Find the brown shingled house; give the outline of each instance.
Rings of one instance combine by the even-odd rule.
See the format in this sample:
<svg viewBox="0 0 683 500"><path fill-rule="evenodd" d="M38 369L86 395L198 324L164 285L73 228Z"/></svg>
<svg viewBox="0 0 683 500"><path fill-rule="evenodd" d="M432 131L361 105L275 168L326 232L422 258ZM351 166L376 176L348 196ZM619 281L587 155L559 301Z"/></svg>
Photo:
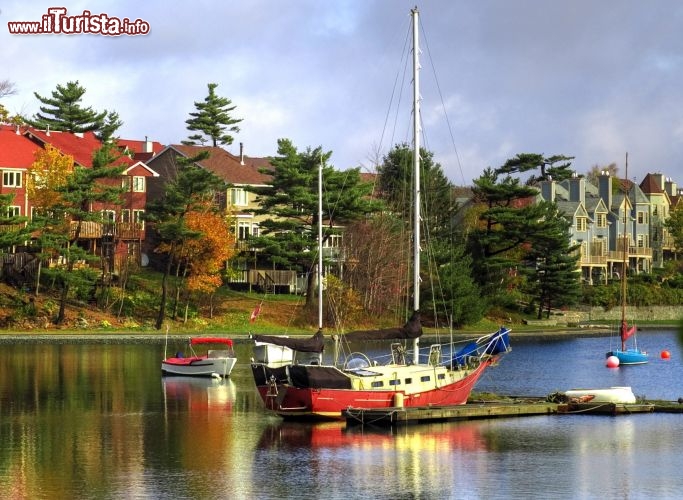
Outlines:
<svg viewBox="0 0 683 500"><path fill-rule="evenodd" d="M178 166L176 159L180 156L190 158L206 151L210 157L197 163L199 166L213 172L226 182L229 186L225 193L217 193L216 198L221 210L234 219L234 233L236 237L237 249L245 255L249 255L250 249L248 239L260 235L259 224L265 217L256 215L251 211L259 206L255 203L256 195L248 191L247 187L264 187L269 185L270 176L262 170L271 170L272 166L267 158L252 158L241 154L236 156L219 147L202 146L170 145L146 162L161 176L150 183L148 198L151 202L163 196L165 182L176 177ZM272 286L291 290L296 287L296 275L294 271L255 270L256 255L252 254L251 258L239 258L234 260L237 268L233 274L234 284L240 283L249 287L253 285L263 287ZM146 254L153 258L153 245L151 235L147 234L151 244L146 248Z"/></svg>

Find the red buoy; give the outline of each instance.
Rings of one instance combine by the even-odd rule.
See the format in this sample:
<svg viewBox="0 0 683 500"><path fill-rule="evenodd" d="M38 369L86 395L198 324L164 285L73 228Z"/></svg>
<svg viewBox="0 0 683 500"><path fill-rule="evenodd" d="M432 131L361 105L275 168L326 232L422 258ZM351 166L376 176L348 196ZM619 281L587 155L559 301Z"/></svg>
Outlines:
<svg viewBox="0 0 683 500"><path fill-rule="evenodd" d="M618 357L612 355L607 358L606 365L609 368L615 368L619 366L620 362Z"/></svg>
<svg viewBox="0 0 683 500"><path fill-rule="evenodd" d="M661 359L670 359L670 352L667 350L662 350L660 354Z"/></svg>

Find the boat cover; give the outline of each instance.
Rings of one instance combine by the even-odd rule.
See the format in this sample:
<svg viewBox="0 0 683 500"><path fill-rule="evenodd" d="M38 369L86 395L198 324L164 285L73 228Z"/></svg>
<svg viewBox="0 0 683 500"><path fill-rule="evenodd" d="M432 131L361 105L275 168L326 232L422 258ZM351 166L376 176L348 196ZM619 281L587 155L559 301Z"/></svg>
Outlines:
<svg viewBox="0 0 683 500"><path fill-rule="evenodd" d="M197 337L195 338L191 338L189 342L191 345L204 344L224 344L231 347L233 346L233 342L231 339L219 337Z"/></svg>
<svg viewBox="0 0 683 500"><path fill-rule="evenodd" d="M398 340L419 338L422 334L422 330L419 311L414 311L411 317L403 327L392 328L376 330L357 331L346 333L343 338L349 341L387 340Z"/></svg>
<svg viewBox="0 0 683 500"><path fill-rule="evenodd" d="M322 330L318 330L312 337L303 339L290 337L286 337L267 335L254 335L253 339L257 341L264 342L276 345L287 347L296 351L303 352L322 353L324 348L324 338Z"/></svg>
<svg viewBox="0 0 683 500"><path fill-rule="evenodd" d="M351 389L351 382L349 377L335 368L327 366L303 365L290 365L288 368L291 381L294 387L303 388L317 388L340 389Z"/></svg>

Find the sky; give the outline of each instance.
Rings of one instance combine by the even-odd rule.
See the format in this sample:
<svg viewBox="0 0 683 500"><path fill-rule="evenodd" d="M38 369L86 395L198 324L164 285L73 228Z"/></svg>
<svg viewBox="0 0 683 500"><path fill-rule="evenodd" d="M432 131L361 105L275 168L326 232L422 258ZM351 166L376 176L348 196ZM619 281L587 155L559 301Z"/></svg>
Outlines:
<svg viewBox="0 0 683 500"><path fill-rule="evenodd" d="M34 92L48 97L57 85L77 80L86 90L81 105L117 111L124 124L118 133L121 138L176 144L190 136L185 121L208 93L207 83L217 83L216 93L233 101L233 117L243 119L229 151L238 155L241 142L248 157L276 156L278 139L289 138L300 151L319 146L332 153L330 163L339 169L359 167L369 172L394 144L411 141L410 55L406 53L410 27L410 10L417 5L420 14L422 142L455 185L470 185L487 167L498 167L521 152L573 156L573 167L579 175L615 162L622 177L628 152L628 177L640 181L647 172L662 172L683 186L683 3L678 0L582 0L562 1L536 0L236 0L179 2L165 1L0 0L0 79L13 82L17 92L0 100L10 112L33 116L40 106ZM144 21L150 32L139 35L65 34L11 35L8 22L42 20L55 5L65 8L67 16L82 16L85 9L93 16Z"/></svg>

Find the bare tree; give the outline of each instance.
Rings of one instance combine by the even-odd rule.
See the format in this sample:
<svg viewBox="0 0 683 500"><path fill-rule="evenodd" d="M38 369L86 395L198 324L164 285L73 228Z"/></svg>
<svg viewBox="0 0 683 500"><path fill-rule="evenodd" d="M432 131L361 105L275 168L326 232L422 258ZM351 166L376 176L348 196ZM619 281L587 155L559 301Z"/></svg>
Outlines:
<svg viewBox="0 0 683 500"><path fill-rule="evenodd" d="M0 80L0 98L10 95L16 94L16 88L13 82L9 80L5 79L6 80Z"/></svg>

